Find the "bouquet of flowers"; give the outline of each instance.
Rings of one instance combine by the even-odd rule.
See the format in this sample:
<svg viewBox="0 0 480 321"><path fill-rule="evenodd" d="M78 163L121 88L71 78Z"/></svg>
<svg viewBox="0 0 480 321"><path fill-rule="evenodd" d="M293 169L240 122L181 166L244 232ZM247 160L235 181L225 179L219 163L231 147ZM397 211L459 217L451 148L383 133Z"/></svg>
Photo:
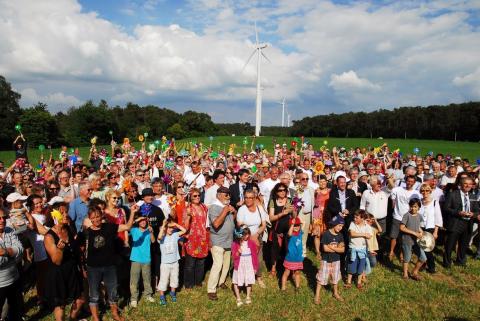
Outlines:
<svg viewBox="0 0 480 321"><path fill-rule="evenodd" d="M304 205L304 201L300 198L296 196L295 196L292 201L292 205L297 213Z"/></svg>

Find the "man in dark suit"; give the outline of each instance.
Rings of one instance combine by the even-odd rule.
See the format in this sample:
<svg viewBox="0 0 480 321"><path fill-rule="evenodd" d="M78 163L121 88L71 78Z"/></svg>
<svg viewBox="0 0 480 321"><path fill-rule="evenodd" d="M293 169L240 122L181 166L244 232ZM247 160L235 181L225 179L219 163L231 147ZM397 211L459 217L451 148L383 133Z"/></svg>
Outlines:
<svg viewBox="0 0 480 321"><path fill-rule="evenodd" d="M480 221L479 208L478 202L470 198L473 197L471 192L474 182L470 177L462 178L460 189L455 190L448 194L444 206L445 215L448 219L447 224L447 236L445 244L445 248L443 262L444 267L451 268L451 253L458 241L457 259L456 262L458 265L465 266L467 260L466 253L472 233L473 223Z"/></svg>
<svg viewBox="0 0 480 321"><path fill-rule="evenodd" d="M249 183L250 177L250 173L248 169L239 169L237 176L237 180L234 184L229 187L230 195L230 205L234 207L236 210L243 205L244 201L243 195L246 190L251 188L251 184Z"/></svg>
<svg viewBox="0 0 480 321"><path fill-rule="evenodd" d="M327 208L330 217L334 217L338 214L342 215L345 219L345 226L344 224L345 231L348 231L349 226L352 217L354 213L359 207L359 206L356 194L353 190L345 188L347 185L345 176L338 176L336 180L336 186L330 192Z"/></svg>

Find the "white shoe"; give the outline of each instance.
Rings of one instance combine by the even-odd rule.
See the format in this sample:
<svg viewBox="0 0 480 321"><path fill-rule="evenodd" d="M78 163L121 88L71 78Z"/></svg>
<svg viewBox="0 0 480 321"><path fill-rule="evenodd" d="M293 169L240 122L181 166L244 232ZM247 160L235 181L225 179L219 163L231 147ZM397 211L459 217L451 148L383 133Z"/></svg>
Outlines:
<svg viewBox="0 0 480 321"><path fill-rule="evenodd" d="M146 299L147 302L154 303L155 301L155 299L151 296L147 296Z"/></svg>
<svg viewBox="0 0 480 321"><path fill-rule="evenodd" d="M136 308L137 306L137 301L133 300L130 302L130 306L133 308Z"/></svg>
<svg viewBox="0 0 480 321"><path fill-rule="evenodd" d="M241 299L237 299L237 307L241 307L239 306L243 305L243 303Z"/></svg>

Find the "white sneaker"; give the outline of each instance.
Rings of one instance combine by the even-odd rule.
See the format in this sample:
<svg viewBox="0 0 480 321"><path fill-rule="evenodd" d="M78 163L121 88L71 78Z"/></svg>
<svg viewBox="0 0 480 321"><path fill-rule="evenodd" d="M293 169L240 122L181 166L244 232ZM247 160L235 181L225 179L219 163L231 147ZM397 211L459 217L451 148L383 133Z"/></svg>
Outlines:
<svg viewBox="0 0 480 321"><path fill-rule="evenodd" d="M133 300L130 302L130 306L133 308L136 308L137 306L137 301Z"/></svg>
<svg viewBox="0 0 480 321"><path fill-rule="evenodd" d="M147 302L154 303L155 301L155 299L151 296L147 296L146 299Z"/></svg>

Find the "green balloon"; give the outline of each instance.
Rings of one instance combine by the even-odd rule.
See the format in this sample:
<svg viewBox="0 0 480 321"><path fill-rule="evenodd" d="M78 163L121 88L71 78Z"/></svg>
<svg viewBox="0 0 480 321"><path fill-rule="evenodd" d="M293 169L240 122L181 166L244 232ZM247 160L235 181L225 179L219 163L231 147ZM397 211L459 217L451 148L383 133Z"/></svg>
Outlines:
<svg viewBox="0 0 480 321"><path fill-rule="evenodd" d="M252 171L252 173L256 173L257 172L257 168L255 164L251 169Z"/></svg>
<svg viewBox="0 0 480 321"><path fill-rule="evenodd" d="M21 130L21 125L19 124L18 123L15 127L16 130L20 132Z"/></svg>
<svg viewBox="0 0 480 321"><path fill-rule="evenodd" d="M144 134L145 139L146 138L148 137L148 133L146 131Z"/></svg>
<svg viewBox="0 0 480 321"><path fill-rule="evenodd" d="M45 150L45 146L42 144L38 146L39 151L43 152Z"/></svg>
<svg viewBox="0 0 480 321"><path fill-rule="evenodd" d="M155 148L155 144L150 144L149 146L149 150L153 153L154 152L156 147Z"/></svg>
<svg viewBox="0 0 480 321"><path fill-rule="evenodd" d="M111 130L109 130L109 134L112 135L113 133L113 131Z"/></svg>
<svg viewBox="0 0 480 321"><path fill-rule="evenodd" d="M73 149L75 148L71 148L70 151L72 154L73 154L75 150Z"/></svg>
<svg viewBox="0 0 480 321"><path fill-rule="evenodd" d="M154 144L158 146L160 143L160 141L159 140L155 140Z"/></svg>
<svg viewBox="0 0 480 321"><path fill-rule="evenodd" d="M105 159L106 164L110 164L112 162L112 158L110 156L106 156Z"/></svg>

